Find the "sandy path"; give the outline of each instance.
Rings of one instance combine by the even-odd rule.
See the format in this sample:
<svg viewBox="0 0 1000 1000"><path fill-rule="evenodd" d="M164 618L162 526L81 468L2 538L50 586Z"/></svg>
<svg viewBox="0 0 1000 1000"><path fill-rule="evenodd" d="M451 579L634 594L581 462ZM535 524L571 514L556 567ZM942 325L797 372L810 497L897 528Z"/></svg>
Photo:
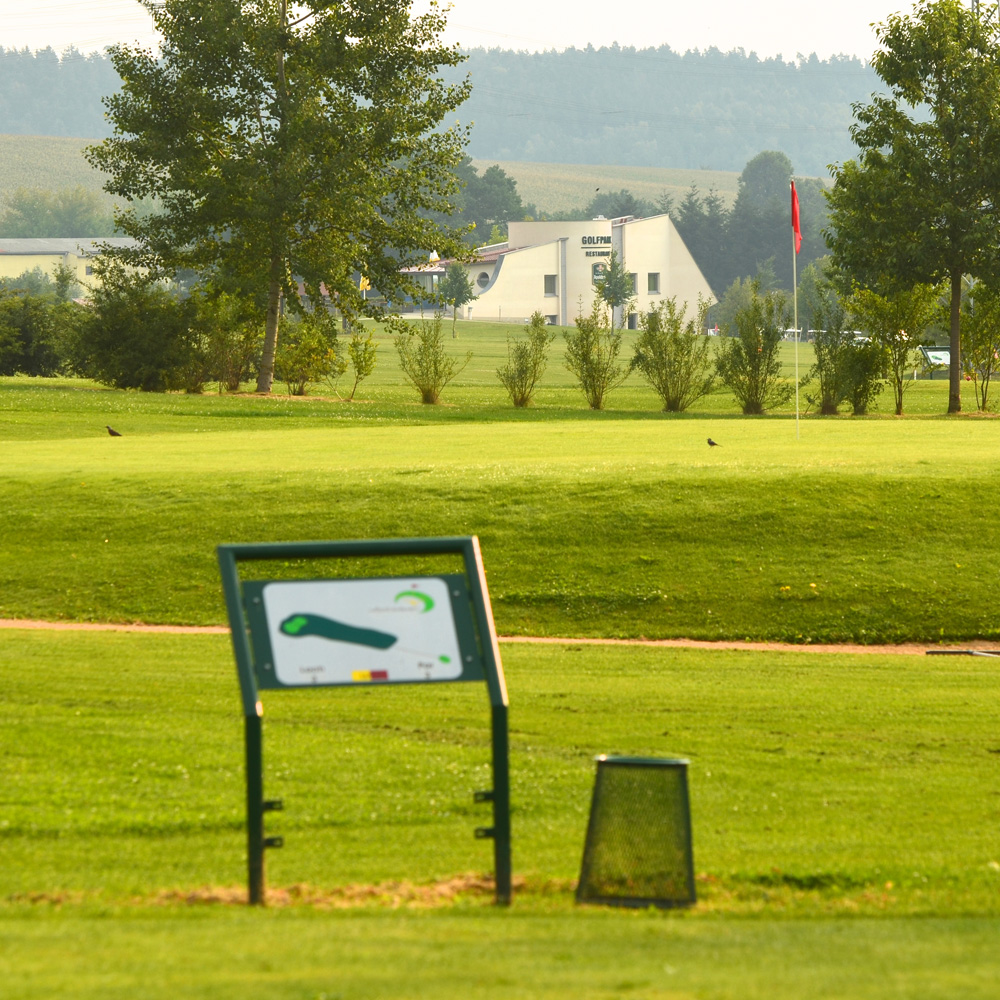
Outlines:
<svg viewBox="0 0 1000 1000"><path fill-rule="evenodd" d="M930 649L970 649L1000 653L1000 641L971 640L965 643L935 645L914 643L894 645L818 644L803 645L768 642L726 641L712 641L685 639L665 639L659 640L596 638L499 636L501 643L524 643L566 645L632 645L669 648L694 648L712 650L786 651L821 653L847 653L923 655ZM176 634L228 634L229 626L198 626L98 623L56 622L20 619L0 619L0 629L104 631L144 632Z"/></svg>

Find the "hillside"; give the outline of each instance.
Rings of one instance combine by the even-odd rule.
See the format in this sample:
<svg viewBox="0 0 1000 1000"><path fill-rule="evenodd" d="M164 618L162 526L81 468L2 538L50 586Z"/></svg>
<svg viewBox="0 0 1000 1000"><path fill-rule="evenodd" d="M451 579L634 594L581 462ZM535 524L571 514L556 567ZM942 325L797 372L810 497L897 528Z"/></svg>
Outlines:
<svg viewBox="0 0 1000 1000"><path fill-rule="evenodd" d="M665 191L679 204L693 183L703 193L714 187L728 208L735 201L739 172L656 167L639 167L619 165L573 165L473 158L472 164L479 173L495 163L516 181L520 195L525 204L534 204L540 211L553 213L581 208L591 200L597 188L606 191L629 190L638 197L656 203Z"/></svg>
<svg viewBox="0 0 1000 1000"><path fill-rule="evenodd" d="M735 197L738 173L732 172L617 166L567 165L502 161L498 165L515 180L524 203L534 203L540 211L555 212L582 207L590 200L597 186L607 191L626 188L639 196L655 202L665 190L679 202L693 182L703 192L714 186L728 206ZM93 140L42 136L0 135L0 208L5 204L8 193L19 187L42 187L53 190L80 185L90 190L101 191L102 176L85 161L81 150ZM498 161L474 159L473 163L479 172Z"/></svg>

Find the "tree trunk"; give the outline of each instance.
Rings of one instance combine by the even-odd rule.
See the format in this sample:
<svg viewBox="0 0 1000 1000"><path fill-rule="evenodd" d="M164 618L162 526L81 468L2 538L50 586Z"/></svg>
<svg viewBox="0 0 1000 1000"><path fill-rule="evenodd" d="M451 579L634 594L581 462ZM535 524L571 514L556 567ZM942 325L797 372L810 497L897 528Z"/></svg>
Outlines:
<svg viewBox="0 0 1000 1000"><path fill-rule="evenodd" d="M962 274L960 268L952 273L951 279L950 326L949 402L948 413L961 413L961 372L960 315Z"/></svg>
<svg viewBox="0 0 1000 1000"><path fill-rule="evenodd" d="M270 393L273 380L281 297L281 283L278 277L281 267L281 260L275 257L272 262L268 293L268 302L265 325L265 333L262 356L257 383L257 393Z"/></svg>

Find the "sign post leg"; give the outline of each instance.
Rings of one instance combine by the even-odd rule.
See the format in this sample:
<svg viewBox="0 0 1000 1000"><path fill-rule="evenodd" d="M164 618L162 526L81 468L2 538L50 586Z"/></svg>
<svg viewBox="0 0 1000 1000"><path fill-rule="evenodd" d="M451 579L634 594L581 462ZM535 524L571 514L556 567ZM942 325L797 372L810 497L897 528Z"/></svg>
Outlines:
<svg viewBox="0 0 1000 1000"><path fill-rule="evenodd" d="M492 705L493 804L496 901L497 905L509 905L511 901L511 882L512 876L511 853L509 762L507 705Z"/></svg>
<svg viewBox="0 0 1000 1000"><path fill-rule="evenodd" d="M245 716L247 815L248 887L248 901L250 905L264 905L264 822L262 744L262 717L258 714Z"/></svg>

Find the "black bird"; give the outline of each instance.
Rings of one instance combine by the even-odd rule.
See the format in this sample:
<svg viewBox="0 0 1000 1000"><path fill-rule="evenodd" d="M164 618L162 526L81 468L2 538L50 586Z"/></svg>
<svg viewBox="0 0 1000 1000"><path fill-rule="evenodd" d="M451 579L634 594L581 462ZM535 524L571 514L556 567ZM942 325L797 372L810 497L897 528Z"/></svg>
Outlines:
<svg viewBox="0 0 1000 1000"><path fill-rule="evenodd" d="M122 436L121 433L115 430L107 424L106 426L108 432L110 436Z"/></svg>
<svg viewBox="0 0 1000 1000"><path fill-rule="evenodd" d="M714 447L719 446L717 442L715 442L710 436L707 440L708 444L710 447Z"/></svg>

